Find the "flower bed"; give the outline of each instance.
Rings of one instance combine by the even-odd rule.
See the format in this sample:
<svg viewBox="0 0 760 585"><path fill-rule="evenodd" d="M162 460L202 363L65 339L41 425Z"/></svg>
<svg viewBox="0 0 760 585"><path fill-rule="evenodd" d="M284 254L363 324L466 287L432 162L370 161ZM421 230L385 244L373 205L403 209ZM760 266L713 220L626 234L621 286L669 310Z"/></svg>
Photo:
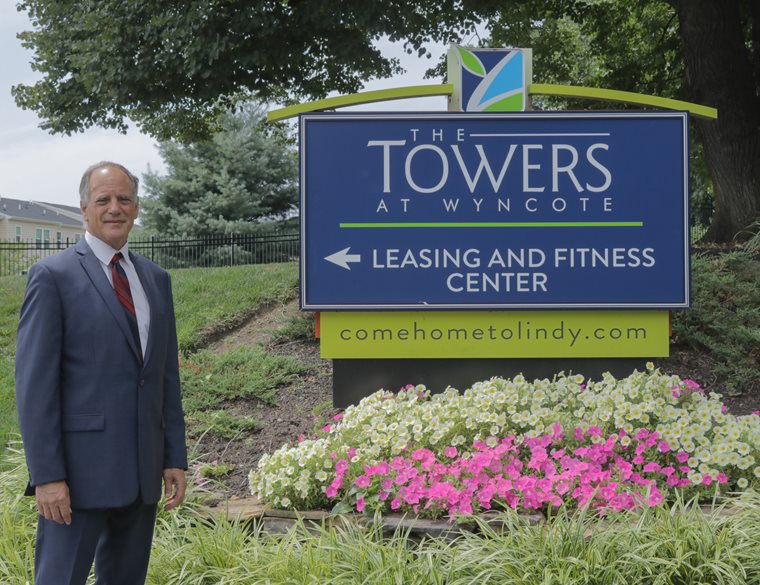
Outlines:
<svg viewBox="0 0 760 585"><path fill-rule="evenodd" d="M608 374L600 381L584 383L582 376L561 374L553 380L493 379L475 384L463 393L451 388L433 396L422 386L409 386L397 393L379 391L351 407L322 429L319 438L308 438L264 456L250 476L251 491L276 508L407 512L433 518L503 508L543 510L564 505L619 510L658 505L676 490L710 495L760 485L760 415L737 417L727 413L717 394L704 392L695 382L663 374L652 367L619 380Z"/></svg>

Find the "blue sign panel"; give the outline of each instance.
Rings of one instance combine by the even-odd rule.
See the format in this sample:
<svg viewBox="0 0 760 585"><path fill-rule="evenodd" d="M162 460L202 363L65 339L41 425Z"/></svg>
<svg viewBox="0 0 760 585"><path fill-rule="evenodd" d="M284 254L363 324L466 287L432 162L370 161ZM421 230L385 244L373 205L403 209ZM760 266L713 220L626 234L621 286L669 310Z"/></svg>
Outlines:
<svg viewBox="0 0 760 585"><path fill-rule="evenodd" d="M487 114L423 113L395 114L311 114L300 117L302 308L309 310L525 308L685 308L689 306L688 120L685 112L542 113Z"/></svg>

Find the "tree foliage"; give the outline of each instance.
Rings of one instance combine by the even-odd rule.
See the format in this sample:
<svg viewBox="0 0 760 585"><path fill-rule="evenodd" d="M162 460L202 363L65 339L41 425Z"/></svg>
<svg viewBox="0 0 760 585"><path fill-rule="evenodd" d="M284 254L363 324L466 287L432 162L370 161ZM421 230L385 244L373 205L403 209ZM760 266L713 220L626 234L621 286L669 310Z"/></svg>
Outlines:
<svg viewBox="0 0 760 585"><path fill-rule="evenodd" d="M141 201L143 224L147 231L166 236L190 236L199 237L228 233L251 233L261 231L260 219L283 218L294 209L297 198L297 166L295 156L280 139L266 135L259 130L264 118L262 110L252 105L246 105L236 112L228 112L221 116L221 130L209 140L185 145L175 141L160 142L159 150L168 170L166 176L151 172L145 175L146 196Z"/></svg>
<svg viewBox="0 0 760 585"><path fill-rule="evenodd" d="M94 125L125 130L128 117L158 139L179 138L190 141L213 132L218 114L239 101L323 97L329 92L353 93L371 76L387 77L398 70L398 63L382 56L372 41L387 34L392 40L406 39L417 48L427 38L445 42L453 38L453 30L473 25L475 16L453 0L386 0L377 3L364 0L95 0L20 0L17 7L28 12L35 29L21 34L25 46L35 52L33 67L44 77L32 85L17 85L13 91L18 105L38 111L44 126L54 132L72 133Z"/></svg>
<svg viewBox="0 0 760 585"><path fill-rule="evenodd" d="M488 13L489 44L496 46L526 46L534 49L534 69L542 82L609 88L681 99L715 107L720 111L718 121L696 120L692 166L698 170L693 183L703 196L706 174L713 180L715 211L706 239L727 242L750 232L745 231L760 215L760 0L515 0ZM561 105L576 108L610 108L609 104L593 104L563 100Z"/></svg>

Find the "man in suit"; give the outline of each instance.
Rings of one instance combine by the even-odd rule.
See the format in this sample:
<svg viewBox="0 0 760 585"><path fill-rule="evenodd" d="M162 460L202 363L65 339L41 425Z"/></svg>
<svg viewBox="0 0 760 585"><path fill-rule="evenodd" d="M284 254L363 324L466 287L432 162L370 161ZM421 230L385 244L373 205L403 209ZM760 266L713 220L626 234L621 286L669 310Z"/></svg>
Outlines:
<svg viewBox="0 0 760 585"><path fill-rule="evenodd" d="M139 585L145 580L162 480L167 510L183 502L187 461L179 378L177 340L169 274L145 258L128 252L127 238L138 213L138 179L121 165L104 161L85 170L80 187L80 203L86 226L86 237L74 246L31 267L18 329L16 360L16 393L20 423L30 477L27 493L36 497L39 512L35 558L35 585L84 585L94 560L98 585Z"/></svg>

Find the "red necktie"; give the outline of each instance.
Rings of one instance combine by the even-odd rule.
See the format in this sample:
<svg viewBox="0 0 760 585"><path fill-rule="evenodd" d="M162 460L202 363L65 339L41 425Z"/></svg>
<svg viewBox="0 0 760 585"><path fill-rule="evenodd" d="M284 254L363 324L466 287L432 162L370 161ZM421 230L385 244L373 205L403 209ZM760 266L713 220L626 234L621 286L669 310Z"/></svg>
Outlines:
<svg viewBox="0 0 760 585"><path fill-rule="evenodd" d="M128 279L124 270L119 263L123 257L122 253L118 252L113 257L110 263L113 287L117 297L123 307L130 329L132 333L142 362L142 353L137 318Z"/></svg>

